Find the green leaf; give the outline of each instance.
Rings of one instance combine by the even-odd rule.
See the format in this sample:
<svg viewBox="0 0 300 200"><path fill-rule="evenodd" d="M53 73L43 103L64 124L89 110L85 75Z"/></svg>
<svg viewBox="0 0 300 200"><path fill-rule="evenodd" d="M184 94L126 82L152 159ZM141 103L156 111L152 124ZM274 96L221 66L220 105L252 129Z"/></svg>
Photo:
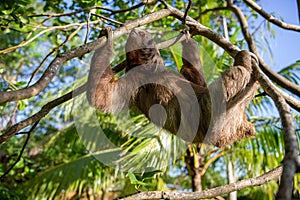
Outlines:
<svg viewBox="0 0 300 200"><path fill-rule="evenodd" d="M141 181L137 180L136 176L132 173L130 171L128 174L129 179L131 184L144 186L148 186L150 184L147 184Z"/></svg>
<svg viewBox="0 0 300 200"><path fill-rule="evenodd" d="M24 99L26 100L20 100L18 106L18 108L20 111L25 109L28 104L28 100Z"/></svg>
<svg viewBox="0 0 300 200"><path fill-rule="evenodd" d="M13 9L3 10L1 12L6 15L10 15L13 11L15 9L11 8Z"/></svg>

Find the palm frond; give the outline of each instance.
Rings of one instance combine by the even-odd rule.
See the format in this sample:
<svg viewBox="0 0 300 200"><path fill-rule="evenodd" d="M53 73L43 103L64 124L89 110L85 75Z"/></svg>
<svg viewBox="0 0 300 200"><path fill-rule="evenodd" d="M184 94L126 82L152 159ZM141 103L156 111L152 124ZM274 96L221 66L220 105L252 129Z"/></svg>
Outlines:
<svg viewBox="0 0 300 200"><path fill-rule="evenodd" d="M30 180L23 185L25 195L29 197L43 199L41 198L52 199L67 192L74 191L78 191L79 195L83 190L81 189L89 187L96 191L107 188L117 179L115 178L121 174L116 174L113 177L112 169L105 166L94 157L101 156L111 156L109 155L116 152L95 152L95 153L86 155L71 161L51 168L39 174L33 179Z"/></svg>

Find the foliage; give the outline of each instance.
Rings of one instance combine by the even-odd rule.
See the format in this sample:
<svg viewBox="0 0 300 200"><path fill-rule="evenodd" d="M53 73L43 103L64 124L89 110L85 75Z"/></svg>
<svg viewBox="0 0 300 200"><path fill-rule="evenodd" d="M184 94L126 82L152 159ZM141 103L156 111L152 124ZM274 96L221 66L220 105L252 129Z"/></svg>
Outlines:
<svg viewBox="0 0 300 200"><path fill-rule="evenodd" d="M114 196L130 194L137 191L156 190L168 190L191 191L191 183L185 158L186 146L183 141L150 123L142 114L132 110L129 119L122 115L116 116L99 112L95 114L97 121L92 121L86 107L73 105L82 101L82 95L78 100L66 102L49 113L35 129L20 161L0 183L0 199L23 199L39 198L52 199L65 198L72 193L74 198L82 198L93 193L94 196L103 196L111 190L116 190ZM22 0L0 1L0 24L2 33L0 37L0 51L10 49L8 53L0 55L0 91L16 90L27 87L32 77L31 85L43 75L46 68L56 55L96 39L99 34L99 28L109 25L116 29L121 25L101 19L89 13L106 16L123 23L161 9L163 5L153 4L130 11L111 14L110 10L127 9L138 3L134 1L86 1L45 0L41 1ZM229 148L212 153L216 149L204 151L204 164L221 152L225 154L211 164L202 178L203 189L219 186L227 183L226 166L228 159L232 159L239 179L254 177L264 173L281 164L284 152L284 145L281 125L269 97L262 95L254 99L247 111L247 115L257 127L257 137L239 142ZM63 66L48 87L36 97L0 105L1 119L0 131L4 131L7 126L30 116L49 101L68 92L75 87L85 82L91 54L69 61ZM207 9L224 6L223 1L204 1L193 1L193 7L189 13L191 17L197 18L201 23L219 32L224 32L223 18L226 19L230 41L241 48L245 48L246 42L241 36L241 30L236 19L228 9L200 15ZM204 68L205 77L209 83L234 62L222 49L204 37L195 36L195 39L201 44L200 53ZM0 175L4 173L14 162L23 146L26 134L20 134L0 146ZM156 41L163 41L178 34L184 28L181 23L169 17L150 23L146 28L156 31ZM238 193L240 198L261 199L273 199L279 185L274 181L259 187L244 189ZM173 70L180 70L181 65L180 54L180 45L175 45L161 52L167 66ZM275 36L274 30L269 26L260 31L254 31L254 36L260 49L266 50L272 58L272 52L269 46L269 35ZM90 138L88 142L81 138L90 131L80 132L83 125L84 130L94 130L100 124L104 134L116 147L112 148L104 147L99 139ZM283 68L279 73L299 86L299 61ZM113 62L115 66L124 59L124 45L126 37L118 39L115 45L116 57ZM181 10L185 9L186 1L173 1L166 1ZM59 14L83 10L73 15L47 17L39 14ZM294 195L299 195L299 187L300 175L295 177ZM294 112L293 116L298 127L297 137L299 138L300 120L299 114ZM99 161L103 158L111 158L113 165L107 165ZM250 20L255 20L258 16L253 12L246 12ZM110 9L86 9L92 6L102 6ZM258 25L254 22L251 29L256 30ZM91 23L88 30L86 25L88 20Z"/></svg>

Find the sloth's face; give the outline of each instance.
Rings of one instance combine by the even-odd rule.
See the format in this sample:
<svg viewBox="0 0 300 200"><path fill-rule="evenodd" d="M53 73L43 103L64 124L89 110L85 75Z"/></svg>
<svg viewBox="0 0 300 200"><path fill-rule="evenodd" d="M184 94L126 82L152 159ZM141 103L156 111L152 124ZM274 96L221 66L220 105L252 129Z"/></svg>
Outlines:
<svg viewBox="0 0 300 200"><path fill-rule="evenodd" d="M150 33L144 30L137 30L135 29L130 32L126 45L126 52L129 52L135 50L147 48L156 48L154 39L152 37Z"/></svg>

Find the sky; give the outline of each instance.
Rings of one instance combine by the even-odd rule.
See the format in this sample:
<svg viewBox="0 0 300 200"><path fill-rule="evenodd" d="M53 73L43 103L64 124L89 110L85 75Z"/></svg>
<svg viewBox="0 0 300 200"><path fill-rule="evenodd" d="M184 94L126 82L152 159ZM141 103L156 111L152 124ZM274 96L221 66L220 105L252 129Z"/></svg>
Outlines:
<svg viewBox="0 0 300 200"><path fill-rule="evenodd" d="M272 26L276 33L276 36L274 40L270 40L274 58L273 62L268 58L263 56L265 61L273 70L277 71L299 60L300 60L300 33L298 32L287 30L280 28L275 25ZM284 21L291 24L300 25L298 16L297 5L297 0L260 0L258 3L265 11L274 15L280 19L279 17L283 18Z"/></svg>

